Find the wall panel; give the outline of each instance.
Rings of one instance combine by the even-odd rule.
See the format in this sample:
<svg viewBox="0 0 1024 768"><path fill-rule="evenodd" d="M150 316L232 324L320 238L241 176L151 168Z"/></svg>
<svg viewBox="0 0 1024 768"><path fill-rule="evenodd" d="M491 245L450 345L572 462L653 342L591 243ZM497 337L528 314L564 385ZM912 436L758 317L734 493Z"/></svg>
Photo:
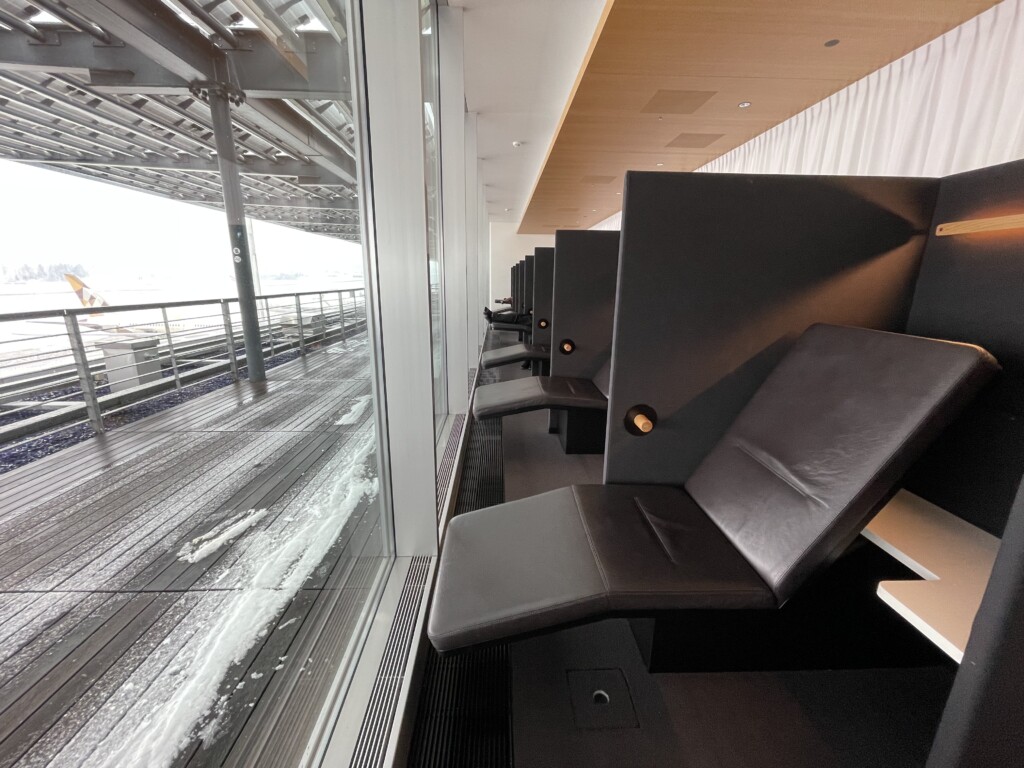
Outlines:
<svg viewBox="0 0 1024 768"><path fill-rule="evenodd" d="M591 378L604 366L610 356L620 233L565 230L555 233L555 267L554 278L551 374L561 376ZM571 339L576 346L572 354L563 354L556 348L563 339Z"/></svg>
<svg viewBox="0 0 1024 768"><path fill-rule="evenodd" d="M535 344L549 345L551 341L551 326L554 271L554 248L539 248L535 249L534 254L533 335L532 339ZM541 328L539 324L540 320L547 320L546 327Z"/></svg>
<svg viewBox="0 0 1024 768"><path fill-rule="evenodd" d="M933 235L938 224L1024 212L1024 160L943 178L909 321L907 332L979 344L992 351L1005 370L918 464L906 480L913 491L995 535L1001 534L1024 470L1024 229L940 237Z"/></svg>
<svg viewBox="0 0 1024 768"><path fill-rule="evenodd" d="M631 173L627 175L618 283L605 470L605 482L646 482L682 484L788 348L794 338L815 321L891 330L904 329L938 186L936 180L910 179ZM639 438L628 433L623 424L626 412L638 403L654 407L659 419L653 432Z"/></svg>

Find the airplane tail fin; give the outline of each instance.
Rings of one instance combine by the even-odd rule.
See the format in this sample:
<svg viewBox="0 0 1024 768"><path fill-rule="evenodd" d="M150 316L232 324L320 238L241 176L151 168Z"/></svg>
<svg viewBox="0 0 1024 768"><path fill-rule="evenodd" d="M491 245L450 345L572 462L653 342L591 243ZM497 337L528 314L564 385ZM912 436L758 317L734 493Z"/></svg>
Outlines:
<svg viewBox="0 0 1024 768"><path fill-rule="evenodd" d="M93 291L83 282L76 276L70 273L65 273L64 276L78 297L84 307L89 308L97 308L110 306L108 302L101 296Z"/></svg>

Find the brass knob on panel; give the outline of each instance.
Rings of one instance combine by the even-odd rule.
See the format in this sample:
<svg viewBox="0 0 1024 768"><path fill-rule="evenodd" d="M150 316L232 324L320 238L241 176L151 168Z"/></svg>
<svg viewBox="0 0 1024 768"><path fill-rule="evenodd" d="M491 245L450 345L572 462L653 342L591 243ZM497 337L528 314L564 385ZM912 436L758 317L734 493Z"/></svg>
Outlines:
<svg viewBox="0 0 1024 768"><path fill-rule="evenodd" d="M559 348L562 353L567 355L572 353L575 349L575 345L573 341L569 339L564 339L559 343Z"/></svg>
<svg viewBox="0 0 1024 768"><path fill-rule="evenodd" d="M643 404L639 404L632 407L627 411L623 422L627 432L635 436L644 436L652 432L657 424L658 420L656 411L650 406Z"/></svg>
<svg viewBox="0 0 1024 768"><path fill-rule="evenodd" d="M538 327L542 329L543 329L547 328L549 324L547 320L545 319L540 319L538 322Z"/></svg>

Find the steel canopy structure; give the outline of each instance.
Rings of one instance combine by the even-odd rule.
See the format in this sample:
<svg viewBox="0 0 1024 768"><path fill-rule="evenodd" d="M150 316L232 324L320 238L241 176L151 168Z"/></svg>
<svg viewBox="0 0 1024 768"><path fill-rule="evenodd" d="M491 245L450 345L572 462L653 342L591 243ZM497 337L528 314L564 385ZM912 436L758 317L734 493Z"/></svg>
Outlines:
<svg viewBox="0 0 1024 768"><path fill-rule="evenodd" d="M0 0L0 157L94 179L208 207L226 210L248 350L260 348L244 216L350 241L360 241L351 92L345 19L332 0L70 0ZM248 356L250 378L262 379L262 354Z"/></svg>
<svg viewBox="0 0 1024 768"><path fill-rule="evenodd" d="M245 97L231 115L246 216L357 242L360 228L355 193L354 131L349 90L336 87L349 81L345 25L325 0L268 3L261 0L237 0L205 4L151 0L83 0L79 2L0 0L0 158L43 166L209 207L224 208L211 111L197 89L207 82L228 82Z"/></svg>

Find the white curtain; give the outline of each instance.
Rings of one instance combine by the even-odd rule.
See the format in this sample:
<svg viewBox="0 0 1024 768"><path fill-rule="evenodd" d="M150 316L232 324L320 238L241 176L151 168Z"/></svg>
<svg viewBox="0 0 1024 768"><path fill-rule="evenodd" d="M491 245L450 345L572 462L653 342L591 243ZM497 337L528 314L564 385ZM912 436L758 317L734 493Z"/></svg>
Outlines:
<svg viewBox="0 0 1024 768"><path fill-rule="evenodd" d="M708 172L942 176L1024 158L1024 0L1007 0L910 54L860 80L698 170Z"/></svg>

